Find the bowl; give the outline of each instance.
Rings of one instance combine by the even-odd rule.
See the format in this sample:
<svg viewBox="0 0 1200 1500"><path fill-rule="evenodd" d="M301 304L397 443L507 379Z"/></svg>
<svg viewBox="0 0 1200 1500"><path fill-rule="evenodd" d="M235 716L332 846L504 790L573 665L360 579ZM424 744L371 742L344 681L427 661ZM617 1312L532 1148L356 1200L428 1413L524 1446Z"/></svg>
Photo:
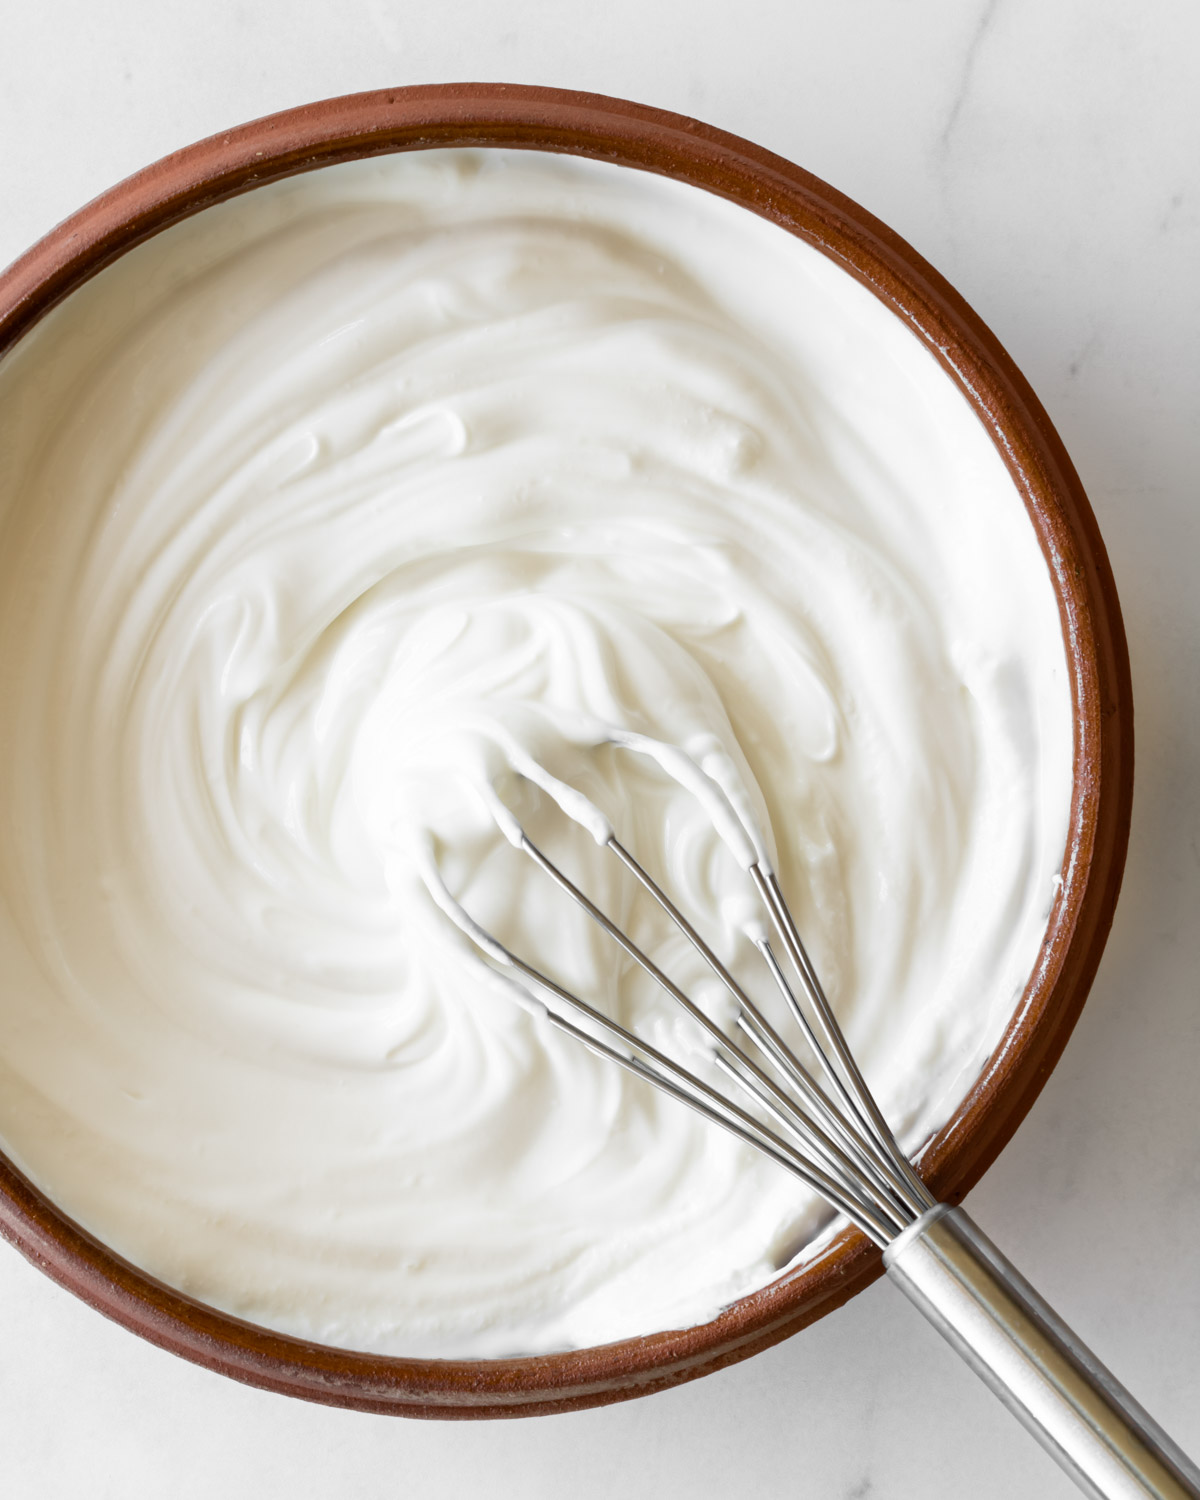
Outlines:
<svg viewBox="0 0 1200 1500"><path fill-rule="evenodd" d="M1125 858L1132 793L1132 704L1127 653L1114 583L1095 520L1064 447L1026 381L978 316L910 246L857 205L793 164L736 137L683 117L627 102L581 93L494 84L452 84L374 92L328 100L253 122L173 154L110 190L50 233L0 277L0 357L55 304L133 246L212 204L285 177L342 161L433 147L507 147L577 154L661 174L712 192L782 227L829 257L884 302L933 353L979 417L1012 477L1051 573L1066 648L1074 722L1073 788L1062 882L1035 967L1002 1039L964 1100L921 1156L921 1172L939 1198L960 1201L1009 1139L1048 1078L1080 1013L1111 923ZM249 1384L327 1404L398 1415L451 1418L534 1415L614 1402L679 1384L749 1356L834 1310L881 1273L880 1253L857 1231L846 1229L810 1259L703 1325L569 1352L502 1360L407 1359L344 1351L275 1333L215 1310L153 1279L84 1231L0 1155L0 1233L53 1279L114 1320L163 1348Z"/></svg>

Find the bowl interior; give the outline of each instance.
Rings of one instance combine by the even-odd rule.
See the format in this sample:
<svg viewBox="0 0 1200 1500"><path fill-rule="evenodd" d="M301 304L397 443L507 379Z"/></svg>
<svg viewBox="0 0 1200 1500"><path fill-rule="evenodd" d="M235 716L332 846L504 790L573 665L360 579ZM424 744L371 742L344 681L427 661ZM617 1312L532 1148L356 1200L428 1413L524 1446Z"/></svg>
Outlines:
<svg viewBox="0 0 1200 1500"><path fill-rule="evenodd" d="M1111 921L1124 858L1132 782L1132 716L1126 652L1115 591L1095 522L1061 444L1032 393L995 340L949 287L902 241L856 206L796 167L733 137L673 115L595 96L499 86L452 85L354 96L271 117L176 154L112 190L48 236L0 279L0 354L89 277L140 241L213 203L277 179L343 160L435 146L500 146L575 153L667 175L731 200L811 243L870 289L930 348L977 413L1009 469L1049 566L1067 646L1075 730L1074 783L1063 882L1035 968L1007 1031L965 1100L922 1156L922 1172L937 1195L956 1202L1010 1137L1051 1070L1083 1003ZM583 1350L516 1360L413 1360L354 1353L308 1344L229 1317L165 1287L114 1254L62 1214L8 1163L0 1159L0 1231L53 1277L126 1326L186 1357L251 1383L329 1403L404 1414L451 1417L531 1414L622 1399L694 1377L759 1350L834 1308L880 1272L879 1255L858 1232L845 1231L813 1258L699 1327Z"/></svg>

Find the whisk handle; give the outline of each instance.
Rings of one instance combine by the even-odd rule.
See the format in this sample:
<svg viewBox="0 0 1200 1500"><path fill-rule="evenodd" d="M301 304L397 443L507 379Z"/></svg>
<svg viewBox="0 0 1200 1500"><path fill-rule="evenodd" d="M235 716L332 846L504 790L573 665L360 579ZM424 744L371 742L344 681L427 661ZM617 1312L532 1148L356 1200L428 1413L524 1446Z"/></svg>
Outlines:
<svg viewBox="0 0 1200 1500"><path fill-rule="evenodd" d="M883 1253L889 1275L1092 1500L1200 1500L1200 1471L1070 1330L963 1210L938 1204L902 1233Z"/></svg>

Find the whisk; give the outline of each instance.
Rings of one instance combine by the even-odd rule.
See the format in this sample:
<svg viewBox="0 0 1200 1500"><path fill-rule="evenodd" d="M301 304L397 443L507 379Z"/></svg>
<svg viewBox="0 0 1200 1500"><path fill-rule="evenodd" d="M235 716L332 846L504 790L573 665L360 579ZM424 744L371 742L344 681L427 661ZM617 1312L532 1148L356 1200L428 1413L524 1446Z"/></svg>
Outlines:
<svg viewBox="0 0 1200 1500"><path fill-rule="evenodd" d="M424 879L434 900L487 957L518 978L523 1000L559 1030L750 1145L809 1186L881 1248L888 1275L1088 1495L1100 1500L1200 1500L1200 1471L1067 1327L963 1210L935 1200L896 1142L843 1036L761 841L744 811L715 780L678 749L622 734L620 743L649 754L701 801L742 865L766 918L751 936L814 1065L802 1060L671 898L618 838L608 821L582 795L529 764L524 765L566 816L581 824L616 858L676 927L733 999L738 1040L700 1007L532 841L507 805L489 787L484 793L500 831L578 906L707 1034L713 1065L731 1089L717 1089L509 949L476 922L447 888L431 842L424 863Z"/></svg>

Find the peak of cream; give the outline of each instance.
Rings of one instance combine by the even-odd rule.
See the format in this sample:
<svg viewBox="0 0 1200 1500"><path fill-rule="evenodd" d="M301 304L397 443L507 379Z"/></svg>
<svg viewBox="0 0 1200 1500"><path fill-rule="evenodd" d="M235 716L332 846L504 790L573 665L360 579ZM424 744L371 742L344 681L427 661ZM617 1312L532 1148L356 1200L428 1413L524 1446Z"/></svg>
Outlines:
<svg viewBox="0 0 1200 1500"><path fill-rule="evenodd" d="M307 1339L398 1354L481 1357L558 1350L701 1321L770 1279L820 1232L825 1211L772 1165L553 1032L479 957L421 878L433 846L449 893L498 938L669 1050L704 1064L702 1043L502 836L489 787L714 1015L726 1004L687 947L661 930L597 835L611 825L760 995L741 864L694 795L640 746L677 744L726 797L734 824L758 826L872 1087L910 1148L951 1115L1002 1033L1037 957L1062 860L1071 788L1072 724L1064 653L1051 582L1018 496L977 418L909 330L841 270L780 230L706 194L624 168L529 153L434 151L322 170L217 206L142 245L67 300L0 362L0 1132L5 1150L63 1209L140 1267L213 1305ZM590 834L559 816L529 768L584 797L598 819Z"/></svg>

